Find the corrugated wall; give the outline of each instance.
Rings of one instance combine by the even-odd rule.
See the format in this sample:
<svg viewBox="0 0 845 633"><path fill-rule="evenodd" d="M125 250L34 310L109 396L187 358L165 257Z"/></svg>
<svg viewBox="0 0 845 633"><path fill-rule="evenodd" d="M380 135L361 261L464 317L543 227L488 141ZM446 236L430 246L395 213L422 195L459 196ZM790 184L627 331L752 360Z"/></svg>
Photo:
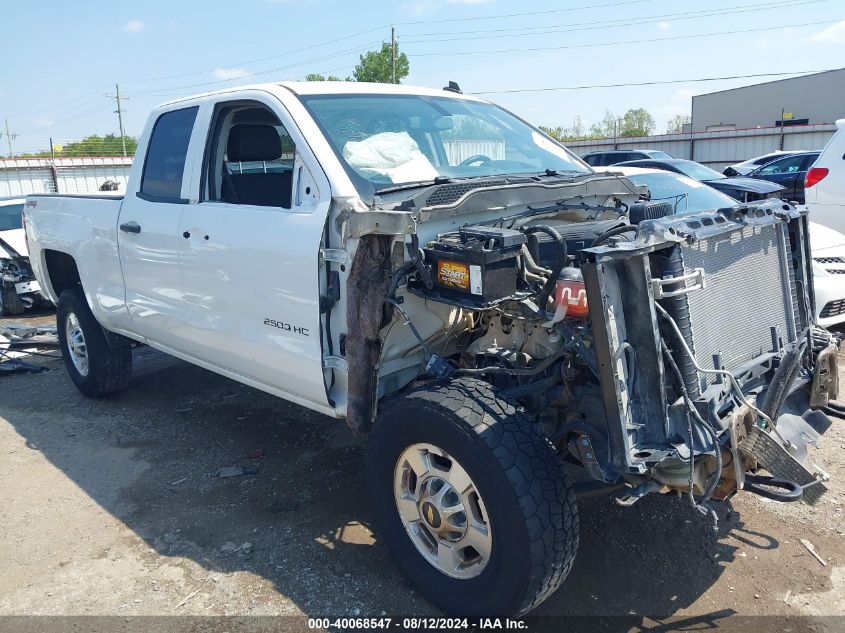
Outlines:
<svg viewBox="0 0 845 633"><path fill-rule="evenodd" d="M649 149L665 151L678 158L691 159L721 171L728 165L736 163L780 149L781 137L781 128L770 127L714 132L702 132L690 134L657 135L645 137L624 137L616 139L584 140L564 143L579 156L594 151L604 151L616 149ZM783 129L783 150L810 150L821 149L835 132L836 124L817 124L819 125L788 126Z"/></svg>
<svg viewBox="0 0 845 633"><path fill-rule="evenodd" d="M77 158L57 158L54 163L47 158L0 159L0 197L9 196L22 196L35 193L94 193L100 191L100 187L107 181L117 182L119 192L125 191L132 159L120 157L79 157Z"/></svg>

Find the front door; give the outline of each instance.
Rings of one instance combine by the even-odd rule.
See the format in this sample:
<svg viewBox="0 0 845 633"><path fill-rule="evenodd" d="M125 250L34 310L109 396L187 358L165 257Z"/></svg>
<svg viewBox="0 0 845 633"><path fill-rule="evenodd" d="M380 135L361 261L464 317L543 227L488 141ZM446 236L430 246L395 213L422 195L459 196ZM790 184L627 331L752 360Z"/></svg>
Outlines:
<svg viewBox="0 0 845 633"><path fill-rule="evenodd" d="M118 243L125 288L125 299L135 332L149 339L177 348L184 348L185 312L182 297L181 273L179 263L180 219L187 202L183 197L183 187L188 188L186 163L199 107L195 106L165 112L157 118L151 132L145 136L150 139L147 149L139 148L138 156L145 156L137 193L128 193L122 205L118 222Z"/></svg>
<svg viewBox="0 0 845 633"><path fill-rule="evenodd" d="M256 97L256 101L219 102L212 117L203 176L203 190L198 204L185 207L181 216L179 253L185 301L188 307L192 353L210 363L227 368L263 384L324 407L327 401L323 378L319 301L319 252L330 200L327 181L319 185L311 175L319 171L313 158L303 156L304 142L274 97Z"/></svg>

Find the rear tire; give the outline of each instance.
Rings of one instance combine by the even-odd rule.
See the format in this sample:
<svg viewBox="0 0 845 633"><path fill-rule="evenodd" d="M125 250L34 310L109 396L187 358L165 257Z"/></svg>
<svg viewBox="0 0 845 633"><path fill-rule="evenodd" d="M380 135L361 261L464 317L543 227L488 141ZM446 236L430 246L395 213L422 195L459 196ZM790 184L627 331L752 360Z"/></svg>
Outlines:
<svg viewBox="0 0 845 633"><path fill-rule="evenodd" d="M493 386L475 379L460 379L445 383L430 384L398 399L381 414L368 441L367 458L368 487L380 536L406 576L429 599L450 615L481 616L521 615L535 607L558 588L571 569L578 546L578 513L572 487L553 448L522 408L496 396ZM493 538L469 540L473 528ZM443 531L443 527L454 515L459 518ZM463 490L475 491L468 499ZM435 511L427 504L434 499Z"/></svg>
<svg viewBox="0 0 845 633"><path fill-rule="evenodd" d="M128 385L131 375L132 357L130 345L110 346L104 331L94 317L80 287L63 291L58 301L57 316L57 328L59 342L67 372L75 385L86 396L98 398L120 391Z"/></svg>
<svg viewBox="0 0 845 633"><path fill-rule="evenodd" d="M0 287L0 316L14 316L22 314L24 311L24 307L15 289L11 287L4 288Z"/></svg>

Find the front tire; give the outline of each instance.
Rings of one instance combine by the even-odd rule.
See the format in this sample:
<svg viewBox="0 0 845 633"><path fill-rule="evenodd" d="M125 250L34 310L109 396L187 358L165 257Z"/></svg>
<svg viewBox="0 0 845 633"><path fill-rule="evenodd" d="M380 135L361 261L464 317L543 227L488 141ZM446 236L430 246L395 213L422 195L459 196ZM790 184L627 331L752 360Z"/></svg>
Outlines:
<svg viewBox="0 0 845 633"><path fill-rule="evenodd" d="M520 407L497 397L492 386L472 378L424 386L397 400L381 414L369 439L367 454L367 475L369 492L381 538L407 577L424 595L450 615L497 616L525 614L554 592L570 571L578 545L578 512L572 488L552 447L529 416Z"/></svg>
<svg viewBox="0 0 845 633"><path fill-rule="evenodd" d="M132 358L130 345L110 346L104 331L93 315L80 288L62 291L57 308L57 328L59 342L67 372L75 385L86 396L97 398L118 392L127 386L131 375Z"/></svg>

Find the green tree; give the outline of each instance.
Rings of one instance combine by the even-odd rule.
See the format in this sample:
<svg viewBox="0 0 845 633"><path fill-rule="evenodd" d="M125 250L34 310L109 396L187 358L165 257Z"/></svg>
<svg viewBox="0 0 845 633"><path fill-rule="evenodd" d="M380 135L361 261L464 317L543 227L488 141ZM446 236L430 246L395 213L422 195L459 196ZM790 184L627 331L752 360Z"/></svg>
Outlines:
<svg viewBox="0 0 845 633"><path fill-rule="evenodd" d="M617 132L617 123L619 116L606 109L603 119L602 120L591 125L589 133L592 138L608 138L616 136Z"/></svg>
<svg viewBox="0 0 845 633"><path fill-rule="evenodd" d="M315 73L310 73L305 76L305 81L352 81L352 78L348 77L344 79L333 75L326 77L321 74Z"/></svg>
<svg viewBox="0 0 845 633"><path fill-rule="evenodd" d="M691 117L688 115L678 114L671 118L667 124L666 134L677 134L683 132L683 125L691 123Z"/></svg>
<svg viewBox="0 0 845 633"><path fill-rule="evenodd" d="M114 134L108 134L104 136L95 135L87 136L80 141L68 143L57 150L55 155L65 157L94 156L123 156L123 145L120 137ZM133 156L137 148L138 142L137 138L127 136L125 139L127 156Z"/></svg>
<svg viewBox="0 0 845 633"><path fill-rule="evenodd" d="M379 51L369 51L365 54L360 56L360 61L353 71L354 80L361 82L392 83L392 59L391 44L384 42ZM395 52L395 74L396 84L409 75L409 62L406 54L399 52L397 44Z"/></svg>
<svg viewBox="0 0 845 633"><path fill-rule="evenodd" d="M653 116L643 108L636 108L634 109L629 109L622 118L621 127L621 136L648 136L655 130L655 122Z"/></svg>

